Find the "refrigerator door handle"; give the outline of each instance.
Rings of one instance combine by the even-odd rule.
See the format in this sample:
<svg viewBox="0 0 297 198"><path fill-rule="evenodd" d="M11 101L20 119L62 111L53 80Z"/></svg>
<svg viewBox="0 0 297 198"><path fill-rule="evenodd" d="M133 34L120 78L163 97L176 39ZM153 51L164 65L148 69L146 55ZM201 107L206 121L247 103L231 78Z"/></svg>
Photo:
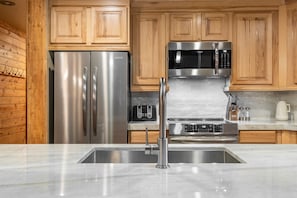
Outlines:
<svg viewBox="0 0 297 198"><path fill-rule="evenodd" d="M96 136L97 136L97 125L96 127L97 123L97 67L94 67L93 75L92 79L93 77L93 90L92 94L93 106L92 108L93 112L93 135Z"/></svg>
<svg viewBox="0 0 297 198"><path fill-rule="evenodd" d="M85 67L83 69L83 85L82 94L83 110L83 132L84 136L87 136L87 87L88 73L88 69L89 68Z"/></svg>

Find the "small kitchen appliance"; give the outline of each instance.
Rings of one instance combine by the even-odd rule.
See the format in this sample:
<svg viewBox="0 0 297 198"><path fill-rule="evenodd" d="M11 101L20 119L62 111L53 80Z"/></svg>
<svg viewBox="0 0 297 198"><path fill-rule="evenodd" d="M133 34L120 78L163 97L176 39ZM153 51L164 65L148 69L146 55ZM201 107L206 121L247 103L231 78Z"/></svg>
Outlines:
<svg viewBox="0 0 297 198"><path fill-rule="evenodd" d="M133 121L156 121L156 106L154 105L137 105L133 106Z"/></svg>
<svg viewBox="0 0 297 198"><path fill-rule="evenodd" d="M290 104L288 104L284 101L280 101L277 103L276 110L276 114L275 116L277 120L283 121L288 120L288 116L289 118L288 113L290 112L291 108L290 109Z"/></svg>
<svg viewBox="0 0 297 198"><path fill-rule="evenodd" d="M213 78L224 77L229 77L231 73L231 63L232 57L231 42L208 42L202 41L204 42L169 42L168 47L168 64L169 70L168 75L170 78L203 77L209 77Z"/></svg>

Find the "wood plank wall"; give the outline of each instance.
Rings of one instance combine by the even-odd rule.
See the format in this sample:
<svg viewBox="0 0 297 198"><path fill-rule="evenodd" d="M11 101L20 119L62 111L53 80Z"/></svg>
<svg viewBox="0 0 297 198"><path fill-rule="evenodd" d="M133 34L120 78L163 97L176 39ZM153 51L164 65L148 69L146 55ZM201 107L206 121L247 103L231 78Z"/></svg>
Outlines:
<svg viewBox="0 0 297 198"><path fill-rule="evenodd" d="M6 24L0 21L0 143L26 143L26 42L25 35Z"/></svg>

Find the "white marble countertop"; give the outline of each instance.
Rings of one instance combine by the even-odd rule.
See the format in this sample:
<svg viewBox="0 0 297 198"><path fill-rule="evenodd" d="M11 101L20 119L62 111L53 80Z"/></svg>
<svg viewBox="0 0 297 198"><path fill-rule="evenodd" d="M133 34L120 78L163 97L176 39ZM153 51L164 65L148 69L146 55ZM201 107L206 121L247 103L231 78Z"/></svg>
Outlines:
<svg viewBox="0 0 297 198"><path fill-rule="evenodd" d="M94 147L111 147L115 145L82 145L0 145L0 197L19 198L35 197L42 198L56 197L87 198L97 197L122 198L146 198L150 197L157 198L165 197L178 198L296 198L297 192L297 145L198 145L175 145L175 147L188 147L193 149L197 147L220 147L224 146L246 162L242 164L171 164L171 168L163 170L155 168L155 164L78 164L79 160ZM116 147L136 147L140 145L116 145Z"/></svg>
<svg viewBox="0 0 297 198"><path fill-rule="evenodd" d="M297 131L297 121L278 121L274 119L256 119L258 120L244 121L238 121L238 129L241 130L286 130ZM145 130L145 128L148 128L148 130L159 130L159 123L157 122L147 122L145 121L141 122L137 122L133 121L135 122L129 122L128 126L128 130Z"/></svg>

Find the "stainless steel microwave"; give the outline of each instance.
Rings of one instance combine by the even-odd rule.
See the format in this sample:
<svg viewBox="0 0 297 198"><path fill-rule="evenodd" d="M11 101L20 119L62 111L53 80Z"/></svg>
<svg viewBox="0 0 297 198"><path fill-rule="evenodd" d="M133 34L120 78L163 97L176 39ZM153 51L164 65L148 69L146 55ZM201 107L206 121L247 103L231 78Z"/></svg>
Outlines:
<svg viewBox="0 0 297 198"><path fill-rule="evenodd" d="M169 71L168 73L169 77L181 78L190 77L226 77L230 76L231 72L231 62L232 58L231 47L231 42L170 42L168 45L168 65Z"/></svg>

